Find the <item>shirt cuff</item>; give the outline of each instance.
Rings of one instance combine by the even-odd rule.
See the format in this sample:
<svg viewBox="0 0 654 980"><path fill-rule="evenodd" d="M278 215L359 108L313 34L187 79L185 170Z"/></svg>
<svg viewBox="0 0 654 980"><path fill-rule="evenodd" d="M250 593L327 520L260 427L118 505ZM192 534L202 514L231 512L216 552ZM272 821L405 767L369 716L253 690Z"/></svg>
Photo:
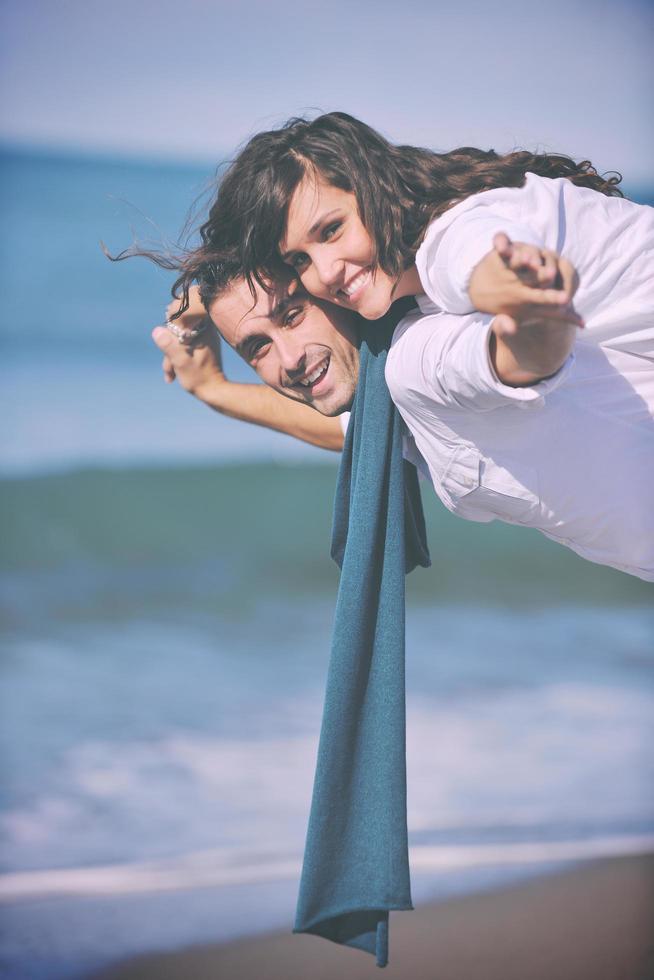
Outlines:
<svg viewBox="0 0 654 980"><path fill-rule="evenodd" d="M543 243L531 228L494 215L477 216L464 213L445 227L439 227L442 217L431 225L416 256L416 266L425 293L442 310L457 314L464 314L474 311L468 292L470 280L475 267L493 249L493 238L496 233L504 231L513 240L542 247Z"/></svg>
<svg viewBox="0 0 654 980"><path fill-rule="evenodd" d="M535 407L543 404L545 396L552 392L562 384L570 373L575 360L574 350L570 352L565 362L554 374L532 385L516 387L504 384L497 376L492 361L490 351L490 341L493 320L486 326L486 335L482 347L484 360L480 367L480 373L483 382L489 391L493 391L508 401L517 402L524 408Z"/></svg>

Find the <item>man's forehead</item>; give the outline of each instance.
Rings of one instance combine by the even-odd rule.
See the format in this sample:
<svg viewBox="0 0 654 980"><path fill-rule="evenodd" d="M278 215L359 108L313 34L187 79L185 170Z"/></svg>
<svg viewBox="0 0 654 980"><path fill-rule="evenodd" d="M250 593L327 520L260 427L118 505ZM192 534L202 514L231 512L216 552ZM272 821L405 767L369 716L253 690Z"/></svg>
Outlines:
<svg viewBox="0 0 654 980"><path fill-rule="evenodd" d="M298 285L296 280L272 283L270 293L255 282L254 287L254 296L246 279L239 279L234 283L212 303L210 310L221 331L231 343L238 342L238 337L243 331L259 322L261 326L276 319L297 291Z"/></svg>

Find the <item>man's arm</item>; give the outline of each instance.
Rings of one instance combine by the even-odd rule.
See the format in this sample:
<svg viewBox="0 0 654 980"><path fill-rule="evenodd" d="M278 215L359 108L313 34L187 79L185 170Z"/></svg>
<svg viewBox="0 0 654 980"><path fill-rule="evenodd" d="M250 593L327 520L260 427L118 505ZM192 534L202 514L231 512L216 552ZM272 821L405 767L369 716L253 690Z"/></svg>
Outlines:
<svg viewBox="0 0 654 980"><path fill-rule="evenodd" d="M154 342L164 354L163 365L164 379L171 384L176 378L183 388L214 410L227 416L282 432L321 448L337 451L342 449L344 438L339 419L323 416L308 406L287 398L265 385L230 382L223 374L220 351L220 336L210 320L206 330L192 346L183 345L166 327L156 327L152 334ZM194 325L186 318L179 324L189 328ZM206 316L203 310L199 317Z"/></svg>

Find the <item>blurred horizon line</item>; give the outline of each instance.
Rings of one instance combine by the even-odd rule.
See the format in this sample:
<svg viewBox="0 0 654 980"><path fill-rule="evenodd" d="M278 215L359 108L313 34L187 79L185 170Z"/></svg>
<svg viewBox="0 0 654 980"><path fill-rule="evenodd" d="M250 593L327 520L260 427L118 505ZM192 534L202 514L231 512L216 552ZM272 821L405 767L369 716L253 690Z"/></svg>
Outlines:
<svg viewBox="0 0 654 980"><path fill-rule="evenodd" d="M53 143L45 141L14 140L0 137L0 156L31 156L59 160L73 159L106 164L119 163L127 163L137 166L197 170L205 168L214 173L232 159L227 152L216 162L207 156L190 154L165 153L154 150L139 150L135 148L118 149L107 145L74 143Z"/></svg>

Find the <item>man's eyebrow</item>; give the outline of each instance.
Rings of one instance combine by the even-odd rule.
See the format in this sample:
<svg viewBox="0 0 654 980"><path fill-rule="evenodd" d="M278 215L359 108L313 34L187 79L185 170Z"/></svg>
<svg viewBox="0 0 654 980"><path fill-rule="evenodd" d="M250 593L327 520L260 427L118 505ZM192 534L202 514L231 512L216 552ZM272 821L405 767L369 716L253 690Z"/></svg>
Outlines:
<svg viewBox="0 0 654 980"><path fill-rule="evenodd" d="M309 237L315 234L319 227L326 222L336 214L337 214L339 209L334 209L319 217L310 228L307 233ZM295 250L289 250L281 254L283 259L288 258Z"/></svg>
<svg viewBox="0 0 654 980"><path fill-rule="evenodd" d="M269 322L274 322L280 319L289 306L301 301L301 297L298 293L293 295L287 295L278 300L268 314L253 317L251 322L262 320ZM245 356L249 344L254 340L260 338L266 338L265 334L258 331L255 327L243 337L239 341L235 347L236 352L241 356Z"/></svg>
<svg viewBox="0 0 654 980"><path fill-rule="evenodd" d="M266 339L267 335L254 330L248 334L237 343L234 348L237 353L245 359L247 359L248 349L252 341L253 341L259 338Z"/></svg>
<svg viewBox="0 0 654 980"><path fill-rule="evenodd" d="M286 294L276 302L268 318L272 321L279 320L289 307L300 300L300 297L296 294L291 295Z"/></svg>

